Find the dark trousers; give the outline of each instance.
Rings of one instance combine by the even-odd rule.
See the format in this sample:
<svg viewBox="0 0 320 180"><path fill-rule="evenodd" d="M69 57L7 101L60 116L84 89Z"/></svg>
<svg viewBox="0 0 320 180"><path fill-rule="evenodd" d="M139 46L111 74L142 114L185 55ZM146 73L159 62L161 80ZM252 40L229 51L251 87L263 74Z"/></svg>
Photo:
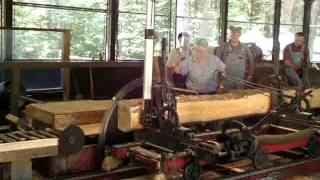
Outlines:
<svg viewBox="0 0 320 180"><path fill-rule="evenodd" d="M174 73L172 76L172 79L175 86L179 88L184 88L185 90L186 86L186 77L179 74Z"/></svg>

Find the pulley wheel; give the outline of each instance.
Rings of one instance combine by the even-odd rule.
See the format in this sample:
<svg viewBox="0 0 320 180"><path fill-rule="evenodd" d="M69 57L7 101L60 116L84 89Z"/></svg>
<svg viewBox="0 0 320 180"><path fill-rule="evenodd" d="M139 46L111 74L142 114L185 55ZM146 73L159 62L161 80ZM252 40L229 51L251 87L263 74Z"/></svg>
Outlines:
<svg viewBox="0 0 320 180"><path fill-rule="evenodd" d="M59 137L58 144L59 153L60 153L64 155L69 155L74 154L78 152L82 149L83 146L85 141L85 137L84 133L82 129L75 125L70 125L63 131Z"/></svg>

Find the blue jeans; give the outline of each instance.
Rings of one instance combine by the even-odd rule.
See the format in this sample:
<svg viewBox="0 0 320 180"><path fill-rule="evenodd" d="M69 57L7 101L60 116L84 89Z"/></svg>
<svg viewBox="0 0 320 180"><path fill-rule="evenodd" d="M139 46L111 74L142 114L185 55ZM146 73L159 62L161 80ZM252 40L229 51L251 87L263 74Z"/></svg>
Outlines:
<svg viewBox="0 0 320 180"><path fill-rule="evenodd" d="M287 66L284 70L284 72L288 80L290 85L295 86L303 86L303 82L300 77L298 73L293 69L288 67Z"/></svg>

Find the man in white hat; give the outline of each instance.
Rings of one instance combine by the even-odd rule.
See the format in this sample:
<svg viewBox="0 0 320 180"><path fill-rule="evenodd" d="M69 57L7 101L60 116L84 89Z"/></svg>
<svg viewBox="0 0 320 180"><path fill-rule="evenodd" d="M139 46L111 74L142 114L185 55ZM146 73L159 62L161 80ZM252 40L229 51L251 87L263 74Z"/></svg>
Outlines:
<svg viewBox="0 0 320 180"><path fill-rule="evenodd" d="M182 61L178 64L173 64L175 73L180 74L186 77L186 88L190 90L197 91L197 92L206 94L209 93L220 93L224 92L223 79L218 77L219 73L223 77L225 70L225 66L223 62L216 56L209 54L208 49L208 44L207 40L203 39L197 39L194 47L192 53L192 55Z"/></svg>

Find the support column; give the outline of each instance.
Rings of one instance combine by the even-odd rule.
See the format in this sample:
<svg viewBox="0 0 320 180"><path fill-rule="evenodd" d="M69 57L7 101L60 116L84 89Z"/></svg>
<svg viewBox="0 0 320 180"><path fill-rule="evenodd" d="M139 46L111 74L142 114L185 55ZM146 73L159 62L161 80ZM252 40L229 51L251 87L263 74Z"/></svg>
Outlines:
<svg viewBox="0 0 320 180"><path fill-rule="evenodd" d="M221 44L227 41L227 32L228 26L227 28L228 24L228 4L229 6L228 0L221 0L220 3L220 31L221 29L220 33L219 44Z"/></svg>
<svg viewBox="0 0 320 180"><path fill-rule="evenodd" d="M312 5L314 1L315 0L304 0L304 11L303 24L303 28L305 43L306 47L309 48L309 41L310 27L311 17L310 17L311 15Z"/></svg>
<svg viewBox="0 0 320 180"><path fill-rule="evenodd" d="M118 22L119 14L118 10L119 6L119 1L117 0L109 0L110 4L110 7L109 12L111 15L111 19L109 24L110 24L109 45L109 61L116 61L116 48L117 42L118 26Z"/></svg>
<svg viewBox="0 0 320 180"><path fill-rule="evenodd" d="M311 17L312 5L314 1L315 0L304 0L304 10L303 25L303 29L305 44L305 46L308 50L309 48L310 27ZM310 85L310 71L308 67L309 65L305 68L304 69L303 73L304 81L305 85Z"/></svg>
<svg viewBox="0 0 320 180"><path fill-rule="evenodd" d="M279 36L280 32L281 14L281 0L275 0L275 7L273 31L273 41L272 60L274 65L273 70L273 75L274 77L273 82L273 86L277 87L275 88L280 88L280 84L278 78L279 78L280 68L280 60L279 56L280 52L280 47ZM282 92L278 91L278 93L272 93L272 97L273 107L274 109L282 100L280 94Z"/></svg>
<svg viewBox="0 0 320 180"><path fill-rule="evenodd" d="M62 73L62 85L64 94L63 95L63 99L66 100L70 100L70 96L71 78L71 72L70 67L68 64L61 69ZM70 60L70 53L71 35L70 30L65 30L63 33L63 48L62 61L67 62L71 61Z"/></svg>
<svg viewBox="0 0 320 180"><path fill-rule="evenodd" d="M275 11L274 18L273 35L273 46L272 55L272 59L274 63L274 67L273 72L274 75L279 75L280 67L279 59L280 49L279 35L280 33L280 27L281 9L281 0L276 0L275 3Z"/></svg>
<svg viewBox="0 0 320 180"><path fill-rule="evenodd" d="M18 115L19 111L19 103L20 93L21 75L21 71L19 67L14 67L12 70L12 78L10 98L10 113L15 114L13 115Z"/></svg>
<svg viewBox="0 0 320 180"><path fill-rule="evenodd" d="M12 60L12 54L13 40L12 31L8 30L2 30L3 35L2 36L2 59L5 60ZM3 27L8 28L12 28L13 26L13 0L3 0L2 4L3 18Z"/></svg>
<svg viewBox="0 0 320 180"><path fill-rule="evenodd" d="M143 86L143 91L144 107L145 123L148 123L148 120L150 120L149 113L150 115L151 108L152 88L153 67L153 63L154 43L155 34L154 29L155 5L155 0L147 0L147 12L145 34L145 56L144 65Z"/></svg>
<svg viewBox="0 0 320 180"><path fill-rule="evenodd" d="M27 160L23 160L11 162L11 180L32 180L32 164L31 159L25 159Z"/></svg>

